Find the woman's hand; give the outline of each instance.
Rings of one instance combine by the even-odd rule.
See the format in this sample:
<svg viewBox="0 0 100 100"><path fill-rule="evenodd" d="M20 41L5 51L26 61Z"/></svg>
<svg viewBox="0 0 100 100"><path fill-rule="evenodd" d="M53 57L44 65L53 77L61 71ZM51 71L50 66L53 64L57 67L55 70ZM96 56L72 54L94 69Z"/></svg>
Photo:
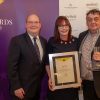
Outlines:
<svg viewBox="0 0 100 100"><path fill-rule="evenodd" d="M49 89L52 91L54 91L54 87L53 89L54 86L53 86L51 78L49 78L48 83Z"/></svg>

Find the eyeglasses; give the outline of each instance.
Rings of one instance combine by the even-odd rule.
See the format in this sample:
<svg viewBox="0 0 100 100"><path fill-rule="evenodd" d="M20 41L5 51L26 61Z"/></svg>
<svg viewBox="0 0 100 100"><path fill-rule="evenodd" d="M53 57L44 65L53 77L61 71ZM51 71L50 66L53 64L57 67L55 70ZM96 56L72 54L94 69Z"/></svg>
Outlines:
<svg viewBox="0 0 100 100"><path fill-rule="evenodd" d="M26 22L29 24L39 24L41 22L37 21L33 21L35 22L31 21Z"/></svg>
<svg viewBox="0 0 100 100"><path fill-rule="evenodd" d="M90 22L95 21L96 22L100 21L100 18L96 17L94 18L87 18L87 21Z"/></svg>
<svg viewBox="0 0 100 100"><path fill-rule="evenodd" d="M58 28L61 28L59 29L70 27L67 25L59 25Z"/></svg>

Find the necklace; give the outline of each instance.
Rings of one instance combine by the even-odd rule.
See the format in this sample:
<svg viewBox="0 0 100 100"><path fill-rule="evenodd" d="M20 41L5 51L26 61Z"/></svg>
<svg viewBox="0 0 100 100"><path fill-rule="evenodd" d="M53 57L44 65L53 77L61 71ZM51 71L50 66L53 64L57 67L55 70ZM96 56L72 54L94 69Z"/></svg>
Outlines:
<svg viewBox="0 0 100 100"><path fill-rule="evenodd" d="M63 44L68 44L69 43L70 44L76 40L72 39L69 41L65 41L61 40L60 43Z"/></svg>

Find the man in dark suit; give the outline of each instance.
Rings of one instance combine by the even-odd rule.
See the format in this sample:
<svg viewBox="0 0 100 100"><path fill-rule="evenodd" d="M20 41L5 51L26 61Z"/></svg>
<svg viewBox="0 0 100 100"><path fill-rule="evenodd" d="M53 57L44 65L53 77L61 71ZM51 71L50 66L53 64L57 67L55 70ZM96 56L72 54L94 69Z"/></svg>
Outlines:
<svg viewBox="0 0 100 100"><path fill-rule="evenodd" d="M39 17L35 14L29 14L31 15L27 16L26 23L26 33L13 37L11 40L9 48L8 65L8 75L10 83L10 86L12 97L13 100L39 100L40 90L40 86L41 80L45 71L45 61L46 40L42 37L40 35L41 23Z"/></svg>
<svg viewBox="0 0 100 100"><path fill-rule="evenodd" d="M90 10L86 15L86 19L88 30L83 32L79 35L79 49L80 57L81 73L82 81L83 85L82 83L83 87L83 94L84 100L100 100L97 95L96 92L94 85L94 80L93 73L92 69L93 71L93 55L96 56L100 57L100 53L99 52L97 56L97 53L96 55L93 53L94 47L100 47L100 11L96 9L92 9L94 10ZM98 75L97 77L99 77Z"/></svg>

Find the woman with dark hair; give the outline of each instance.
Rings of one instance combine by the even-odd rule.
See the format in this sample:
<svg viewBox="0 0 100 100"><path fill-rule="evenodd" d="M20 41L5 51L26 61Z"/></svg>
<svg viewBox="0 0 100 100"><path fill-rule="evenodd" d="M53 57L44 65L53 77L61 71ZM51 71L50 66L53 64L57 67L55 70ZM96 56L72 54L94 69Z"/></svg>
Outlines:
<svg viewBox="0 0 100 100"><path fill-rule="evenodd" d="M55 23L54 36L49 39L47 47L47 52L48 54L59 53L66 52L77 51L78 49L78 45L77 47L78 41L76 37L75 39L75 37L70 34L72 34L72 30L69 20L64 16L59 16L56 21ZM54 90L53 87L51 77L50 69L49 64L49 59L47 62L46 69L48 76L48 85L49 89L48 94L47 96L48 100L79 100L78 95L78 87L75 87L63 89Z"/></svg>

